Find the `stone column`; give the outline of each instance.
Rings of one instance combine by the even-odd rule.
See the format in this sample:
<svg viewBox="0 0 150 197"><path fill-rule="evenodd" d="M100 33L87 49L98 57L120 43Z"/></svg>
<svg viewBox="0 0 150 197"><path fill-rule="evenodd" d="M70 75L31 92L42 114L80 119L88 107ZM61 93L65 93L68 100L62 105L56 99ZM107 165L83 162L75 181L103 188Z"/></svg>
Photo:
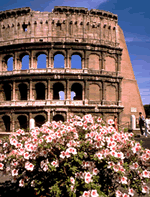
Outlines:
<svg viewBox="0 0 150 197"><path fill-rule="evenodd" d="M33 96L32 87L32 80L30 80L29 88L30 92L29 91L30 100L33 100Z"/></svg>
<svg viewBox="0 0 150 197"><path fill-rule="evenodd" d="M47 88L47 99L50 100L50 79L48 79Z"/></svg>
<svg viewBox="0 0 150 197"><path fill-rule="evenodd" d="M30 130L34 129L35 127L35 121L32 117L30 120L30 127L29 125Z"/></svg>
<svg viewBox="0 0 150 197"><path fill-rule="evenodd" d="M13 62L13 70L17 70L17 52L14 53Z"/></svg>
<svg viewBox="0 0 150 197"><path fill-rule="evenodd" d="M29 69L33 69L33 51L30 52L29 63Z"/></svg>
<svg viewBox="0 0 150 197"><path fill-rule="evenodd" d="M85 78L84 83L84 97L85 105L88 105L87 92L87 80Z"/></svg>
<svg viewBox="0 0 150 197"><path fill-rule="evenodd" d="M13 101L17 100L16 99L16 88L15 81L13 81Z"/></svg>
<svg viewBox="0 0 150 197"><path fill-rule="evenodd" d="M102 104L103 106L106 99L105 94L105 87L106 89L105 84L105 83L106 82L102 81Z"/></svg>
<svg viewBox="0 0 150 197"><path fill-rule="evenodd" d="M122 105L121 104L121 95L122 91L121 84L121 80L118 84L118 106Z"/></svg>
<svg viewBox="0 0 150 197"><path fill-rule="evenodd" d="M104 53L102 51L101 58L101 69L102 71L105 70L104 59Z"/></svg>
<svg viewBox="0 0 150 197"><path fill-rule="evenodd" d="M118 54L117 61L117 73L119 76L120 70L121 58L120 54L119 56Z"/></svg>
<svg viewBox="0 0 150 197"><path fill-rule="evenodd" d="M50 122L50 110L47 110L47 121Z"/></svg>
<svg viewBox="0 0 150 197"><path fill-rule="evenodd" d="M71 92L69 90L69 80L67 78L66 83L66 91L65 92L66 104L69 104L69 102L71 99L71 94L70 96Z"/></svg>
<svg viewBox="0 0 150 197"><path fill-rule="evenodd" d="M12 119L11 123L12 121L11 126L12 129L11 129L13 133L15 131L15 127L14 114L12 112Z"/></svg>

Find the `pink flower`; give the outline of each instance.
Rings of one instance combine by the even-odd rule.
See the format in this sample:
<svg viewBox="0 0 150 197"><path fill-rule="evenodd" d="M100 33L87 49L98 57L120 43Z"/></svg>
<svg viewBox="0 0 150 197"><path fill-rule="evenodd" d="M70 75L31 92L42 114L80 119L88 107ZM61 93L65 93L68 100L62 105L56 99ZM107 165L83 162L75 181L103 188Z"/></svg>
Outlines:
<svg viewBox="0 0 150 197"><path fill-rule="evenodd" d="M27 152L24 153L24 158L28 160L29 160L29 156L31 155Z"/></svg>
<svg viewBox="0 0 150 197"><path fill-rule="evenodd" d="M123 184L127 184L127 177L123 176L121 179L121 183Z"/></svg>
<svg viewBox="0 0 150 197"><path fill-rule="evenodd" d="M93 171L93 175L97 175L99 171L97 168L94 168Z"/></svg>
<svg viewBox="0 0 150 197"><path fill-rule="evenodd" d="M142 189L142 193L148 193L149 195L149 187L147 186L143 186Z"/></svg>
<svg viewBox="0 0 150 197"><path fill-rule="evenodd" d="M129 188L128 194L132 196L134 196L134 190L131 188Z"/></svg>
<svg viewBox="0 0 150 197"><path fill-rule="evenodd" d="M4 164L2 163L0 163L0 170L3 170Z"/></svg>
<svg viewBox="0 0 150 197"><path fill-rule="evenodd" d="M91 193L91 197L98 197L99 196L97 192L97 190L92 190Z"/></svg>
<svg viewBox="0 0 150 197"><path fill-rule="evenodd" d="M72 177L70 177L70 180L72 184L75 184L75 179Z"/></svg>
<svg viewBox="0 0 150 197"><path fill-rule="evenodd" d="M12 171L12 176L17 176L18 174L18 170L14 169Z"/></svg>
<svg viewBox="0 0 150 197"><path fill-rule="evenodd" d="M65 157L65 152L63 150L60 155L60 158L64 159Z"/></svg>
<svg viewBox="0 0 150 197"><path fill-rule="evenodd" d="M142 174L144 178L149 178L150 174L150 172L146 170L144 170Z"/></svg>
<svg viewBox="0 0 150 197"><path fill-rule="evenodd" d="M116 193L116 197L122 197L122 192L119 190L118 190L114 193Z"/></svg>
<svg viewBox="0 0 150 197"><path fill-rule="evenodd" d="M90 192L88 191L84 191L83 195L81 196L86 197L90 197Z"/></svg>
<svg viewBox="0 0 150 197"><path fill-rule="evenodd" d="M110 125L114 124L114 123L113 119L109 119L107 123Z"/></svg>
<svg viewBox="0 0 150 197"><path fill-rule="evenodd" d="M27 161L25 164L25 168L29 171L33 171L34 167L35 166L31 163Z"/></svg>
<svg viewBox="0 0 150 197"><path fill-rule="evenodd" d="M19 186L22 187L24 187L24 180L22 178L19 182Z"/></svg>
<svg viewBox="0 0 150 197"><path fill-rule="evenodd" d="M54 161L50 163L52 164L50 165L56 166L54 167L59 167L58 161Z"/></svg>

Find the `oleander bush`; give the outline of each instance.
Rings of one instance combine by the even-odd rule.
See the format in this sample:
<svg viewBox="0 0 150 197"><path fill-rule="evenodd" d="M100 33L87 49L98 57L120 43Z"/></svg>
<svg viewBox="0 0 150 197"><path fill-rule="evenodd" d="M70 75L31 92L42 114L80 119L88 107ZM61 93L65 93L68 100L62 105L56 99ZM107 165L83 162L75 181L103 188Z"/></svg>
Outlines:
<svg viewBox="0 0 150 197"><path fill-rule="evenodd" d="M89 114L82 117L75 116L66 122L47 122L40 128L35 128L27 133L20 129L10 135L9 138L0 139L1 150L0 157L0 170L5 174L11 174L12 178L11 180L4 183L1 188L1 196L8 196L8 193L17 196L36 196L69 197L87 197L110 196L125 197L134 196L135 194L144 195L149 193L149 187L147 186L150 176L149 166L150 158L150 149L143 149L140 143L135 141L132 133L121 131L117 132L112 125L114 120L109 120L107 125L104 123L101 118L93 117Z"/></svg>

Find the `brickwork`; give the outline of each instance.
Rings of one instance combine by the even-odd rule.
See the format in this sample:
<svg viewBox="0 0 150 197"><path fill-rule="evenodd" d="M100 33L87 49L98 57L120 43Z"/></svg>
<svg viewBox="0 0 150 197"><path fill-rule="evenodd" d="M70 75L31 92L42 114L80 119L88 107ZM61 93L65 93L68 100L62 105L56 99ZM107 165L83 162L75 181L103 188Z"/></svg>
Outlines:
<svg viewBox="0 0 150 197"><path fill-rule="evenodd" d="M119 123L129 122L132 114L138 116L139 111L144 112L137 84L134 75L123 33L118 24L118 19L117 15L105 11L92 9L61 6L56 6L52 12L44 12L34 11L29 8L22 8L0 12L0 125L1 131L12 131L20 127L27 129L30 125L31 120L35 119L35 126L39 126L45 121L60 120L67 120L72 114L83 115L89 113L98 116L102 116L106 120L115 116L119 118ZM72 68L72 59L73 55L79 56L81 60L81 69ZM46 58L46 65L42 69L38 68L38 59L41 54L45 54ZM61 54L63 58L63 68L55 68L55 60L58 54ZM25 55L28 55L29 61L28 69L22 70L22 60ZM8 71L8 62L9 58L13 58L13 68ZM60 101L60 91L64 92L64 98ZM71 101L71 93L75 94Z"/></svg>

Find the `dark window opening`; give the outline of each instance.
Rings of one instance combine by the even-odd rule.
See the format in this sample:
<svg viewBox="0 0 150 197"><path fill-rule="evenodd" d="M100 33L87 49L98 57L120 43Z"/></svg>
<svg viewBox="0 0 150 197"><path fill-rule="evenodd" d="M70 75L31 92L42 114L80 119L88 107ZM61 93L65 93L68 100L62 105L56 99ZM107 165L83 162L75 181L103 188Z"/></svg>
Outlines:
<svg viewBox="0 0 150 197"><path fill-rule="evenodd" d="M25 33L26 31L27 33L27 27L28 25L27 24L23 24L22 27Z"/></svg>
<svg viewBox="0 0 150 197"><path fill-rule="evenodd" d="M27 129L27 125L28 127L27 122L27 117L23 115L20 115L18 118L20 129L28 130Z"/></svg>
<svg viewBox="0 0 150 197"><path fill-rule="evenodd" d="M46 120L45 121L45 117L41 115L37 115L35 118L35 126L40 127L44 124Z"/></svg>
<svg viewBox="0 0 150 197"><path fill-rule="evenodd" d="M73 91L75 93L75 97L74 95L73 100L82 100L82 85L78 83L74 83L71 88L71 93Z"/></svg>
<svg viewBox="0 0 150 197"><path fill-rule="evenodd" d="M11 99L11 86L8 84L6 84L3 86L4 90L5 100L8 101L12 100Z"/></svg>
<svg viewBox="0 0 150 197"><path fill-rule="evenodd" d="M38 83L35 85L36 93L36 100L45 100L45 85L42 83Z"/></svg>
<svg viewBox="0 0 150 197"><path fill-rule="evenodd" d="M53 117L53 121L57 121L56 122L60 121L64 122L64 117L61 115L58 114Z"/></svg>
<svg viewBox="0 0 150 197"><path fill-rule="evenodd" d="M20 100L27 100L27 85L25 84L19 84Z"/></svg>
<svg viewBox="0 0 150 197"><path fill-rule="evenodd" d="M11 131L10 130L10 117L8 116L4 116L2 117L4 124L6 133L7 132Z"/></svg>
<svg viewBox="0 0 150 197"><path fill-rule="evenodd" d="M62 100L61 97L60 92L64 91L64 87L63 84L58 82L59 83L55 83L53 86L53 99L56 100Z"/></svg>
<svg viewBox="0 0 150 197"><path fill-rule="evenodd" d="M78 55L72 55L71 58L71 68L74 69L82 69L82 64L81 57Z"/></svg>

